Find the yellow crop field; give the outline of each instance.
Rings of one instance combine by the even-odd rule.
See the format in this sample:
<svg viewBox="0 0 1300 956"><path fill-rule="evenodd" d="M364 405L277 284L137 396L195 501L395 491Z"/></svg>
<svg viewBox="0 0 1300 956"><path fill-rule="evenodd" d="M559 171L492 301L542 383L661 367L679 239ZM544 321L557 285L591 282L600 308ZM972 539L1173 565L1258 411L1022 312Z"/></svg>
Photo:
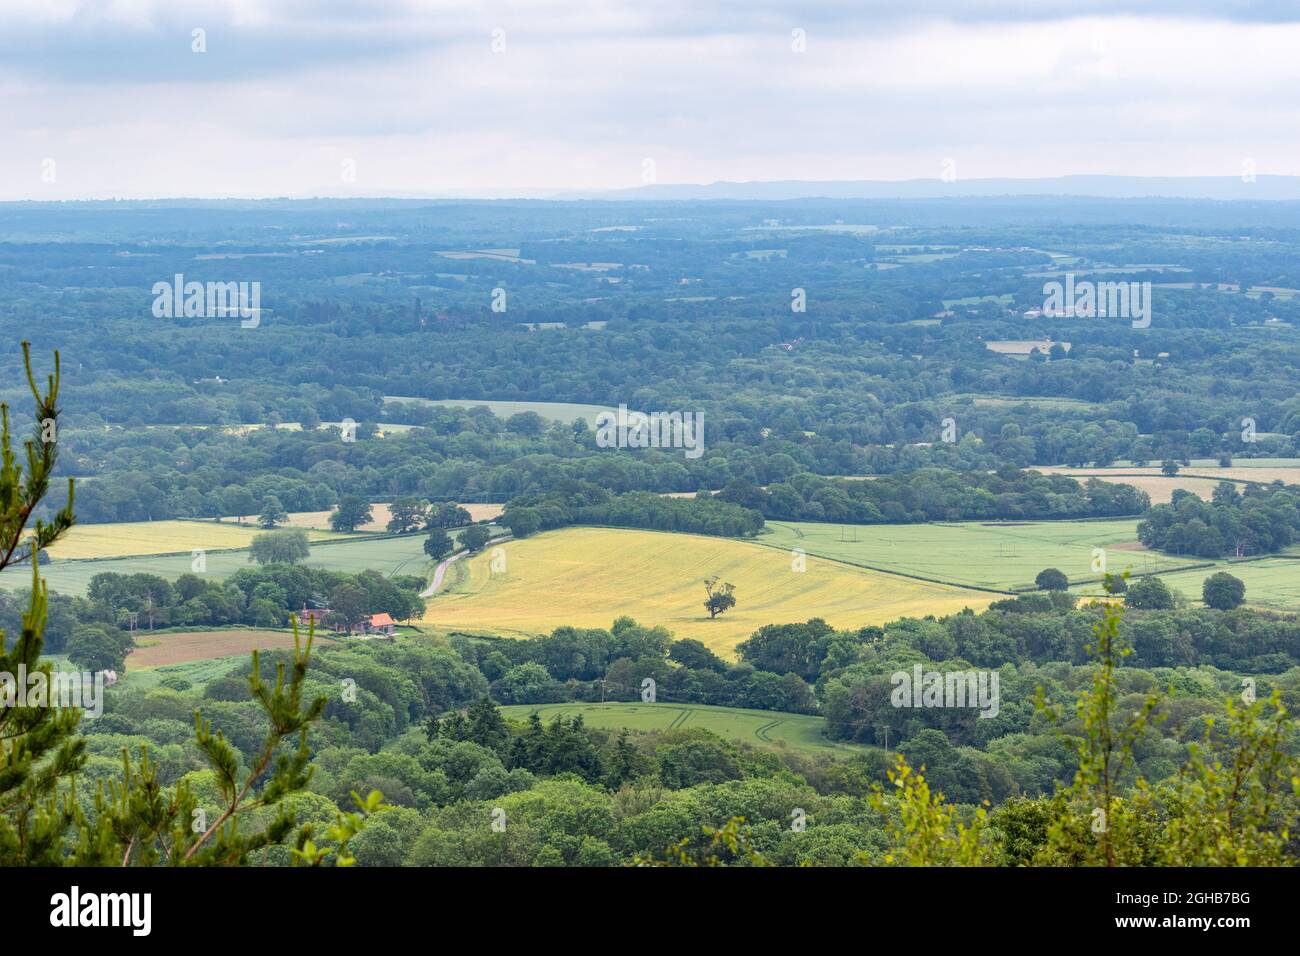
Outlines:
<svg viewBox="0 0 1300 956"><path fill-rule="evenodd" d="M247 547L261 530L254 524L241 525L203 521L162 520L154 521L75 525L47 552L52 559L59 560L137 556L214 549ZM308 533L312 541L335 536L331 533Z"/></svg>
<svg viewBox="0 0 1300 956"><path fill-rule="evenodd" d="M628 615L645 624L666 626L677 638L694 637L724 656L763 624L796 622L819 616L839 628L883 623L906 615L947 614L969 607L982 610L997 594L909 579L806 556L806 570L794 571L792 553L732 539L647 531L570 527L506 544L450 566L446 589L430 599L423 623L441 628L524 636L549 632L557 626L609 627L618 616ZM704 608L704 578L713 576L735 585L736 607L711 620Z"/></svg>

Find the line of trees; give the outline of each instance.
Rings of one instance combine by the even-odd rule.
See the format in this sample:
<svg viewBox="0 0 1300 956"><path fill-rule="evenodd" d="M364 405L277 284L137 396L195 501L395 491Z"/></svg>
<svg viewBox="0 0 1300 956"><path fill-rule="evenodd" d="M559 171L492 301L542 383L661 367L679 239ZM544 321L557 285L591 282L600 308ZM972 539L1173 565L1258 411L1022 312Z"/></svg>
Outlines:
<svg viewBox="0 0 1300 956"><path fill-rule="evenodd" d="M520 496L508 502L499 521L517 538L573 524L600 525L726 536L753 536L762 530L764 522L759 511L705 495L692 498L677 498L642 492L634 492L618 495L590 482L566 482L560 487L544 494Z"/></svg>
<svg viewBox="0 0 1300 956"><path fill-rule="evenodd" d="M924 467L905 476L884 476L869 480L832 479L805 473L763 488L746 481L730 481L715 497L758 511L766 518L780 520L829 521L843 523L896 523L950 520L1093 518L1138 515L1150 507L1149 495L1133 486L1090 479L1083 483L1064 475L1047 475L1006 466L993 473Z"/></svg>
<svg viewBox="0 0 1300 956"><path fill-rule="evenodd" d="M375 570L350 574L281 563L273 563L239 570L222 582L190 572L172 581L147 573L102 572L90 578L86 599L71 599L71 613L79 623L106 625L124 631L135 612L139 629L242 625L282 627L304 607L330 607L334 617L326 623L352 628L369 615L387 613L396 620L413 620L423 615L425 602L417 595L424 585L423 579L415 576L385 577Z"/></svg>

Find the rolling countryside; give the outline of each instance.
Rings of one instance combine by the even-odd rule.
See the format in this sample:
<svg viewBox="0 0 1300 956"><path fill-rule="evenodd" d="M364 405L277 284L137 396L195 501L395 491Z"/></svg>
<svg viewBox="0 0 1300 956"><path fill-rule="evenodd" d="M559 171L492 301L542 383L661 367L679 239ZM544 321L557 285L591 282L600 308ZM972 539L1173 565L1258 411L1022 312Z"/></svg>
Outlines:
<svg viewBox="0 0 1300 956"><path fill-rule="evenodd" d="M760 624L823 618L837 627L854 628L906 616L983 608L996 596L983 592L887 575L833 561L807 558L805 571L793 571L791 555L752 543L692 535L598 528L567 529L501 545L506 570L493 573L491 552L457 563L446 589L430 599L423 623L441 630L468 630L520 635L542 634L562 625L605 627L631 609L641 623L665 626L677 636L695 638L724 656ZM737 609L711 620L703 605L706 595L703 579L716 575L737 587Z"/></svg>

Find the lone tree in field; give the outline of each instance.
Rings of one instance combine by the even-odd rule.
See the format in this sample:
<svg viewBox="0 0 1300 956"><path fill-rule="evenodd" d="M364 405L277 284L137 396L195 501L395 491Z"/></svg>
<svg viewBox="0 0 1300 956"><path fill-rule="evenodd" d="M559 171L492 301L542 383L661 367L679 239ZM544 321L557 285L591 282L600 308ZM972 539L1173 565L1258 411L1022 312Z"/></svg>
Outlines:
<svg viewBox="0 0 1300 956"><path fill-rule="evenodd" d="M715 576L704 580L704 584L708 595L704 605L709 612L711 619L735 606L734 586L729 583L718 584L719 578Z"/></svg>
<svg viewBox="0 0 1300 956"><path fill-rule="evenodd" d="M1050 591L1068 591L1069 583L1068 577L1061 571L1055 568L1046 568L1038 573L1035 579L1035 583L1040 589Z"/></svg>
<svg viewBox="0 0 1300 956"><path fill-rule="evenodd" d="M1166 584L1155 576L1147 576L1130 583L1124 600L1128 607L1145 610L1173 609L1175 603L1173 595Z"/></svg>
<svg viewBox="0 0 1300 956"><path fill-rule="evenodd" d="M445 530L436 527L429 534L423 546L424 551L435 561L439 561L454 550L455 544Z"/></svg>
<svg viewBox="0 0 1300 956"><path fill-rule="evenodd" d="M1246 589L1243 581L1227 572L1218 572L1206 578L1203 584L1202 597L1204 603L1211 608L1225 611L1235 609L1243 603Z"/></svg>
<svg viewBox="0 0 1300 956"><path fill-rule="evenodd" d="M459 543L472 553L479 551L490 541L491 533L484 525L472 525L460 533Z"/></svg>
<svg viewBox="0 0 1300 956"><path fill-rule="evenodd" d="M337 532L350 532L355 531L357 527L368 523L374 519L370 503L360 496L354 495L348 495L341 498L334 511L330 516L330 523L333 530Z"/></svg>
<svg viewBox="0 0 1300 956"><path fill-rule="evenodd" d="M267 530L272 530L288 521L288 515L277 496L272 495L266 497L263 501L261 514L258 522L260 527Z"/></svg>
<svg viewBox="0 0 1300 956"><path fill-rule="evenodd" d="M295 564L310 556L309 540L306 531L301 529L282 529L257 535L253 539L249 551L249 561L255 561L260 564Z"/></svg>
<svg viewBox="0 0 1300 956"><path fill-rule="evenodd" d="M1173 477L1179 473L1180 467L1178 463L1172 459L1166 459L1162 462L1161 469L1162 476Z"/></svg>

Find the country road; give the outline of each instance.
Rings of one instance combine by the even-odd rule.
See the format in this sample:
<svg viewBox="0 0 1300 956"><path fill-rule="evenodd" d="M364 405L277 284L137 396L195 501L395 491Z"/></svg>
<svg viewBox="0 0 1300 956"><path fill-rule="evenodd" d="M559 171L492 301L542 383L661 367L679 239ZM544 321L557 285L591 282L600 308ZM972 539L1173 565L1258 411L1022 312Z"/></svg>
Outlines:
<svg viewBox="0 0 1300 956"><path fill-rule="evenodd" d="M433 577L429 585L419 596L423 598L433 597L441 585L448 567L454 562L466 555L468 551L459 551L445 559L436 566ZM513 539L513 535L502 535L487 542L485 548Z"/></svg>

